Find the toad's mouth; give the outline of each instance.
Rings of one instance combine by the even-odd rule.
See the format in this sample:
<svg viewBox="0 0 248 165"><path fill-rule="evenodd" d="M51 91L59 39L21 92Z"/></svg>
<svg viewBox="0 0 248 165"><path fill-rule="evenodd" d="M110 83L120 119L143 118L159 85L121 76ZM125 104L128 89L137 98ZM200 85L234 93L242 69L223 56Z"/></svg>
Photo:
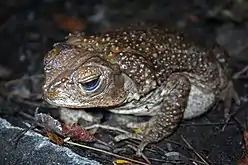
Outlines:
<svg viewBox="0 0 248 165"><path fill-rule="evenodd" d="M67 101L63 99L65 98L61 97L62 98L57 97L56 99L52 99L48 98L44 99L46 102L52 105L61 107L72 108L77 108L75 109L81 108L85 108L81 106L77 106L83 104L76 101Z"/></svg>

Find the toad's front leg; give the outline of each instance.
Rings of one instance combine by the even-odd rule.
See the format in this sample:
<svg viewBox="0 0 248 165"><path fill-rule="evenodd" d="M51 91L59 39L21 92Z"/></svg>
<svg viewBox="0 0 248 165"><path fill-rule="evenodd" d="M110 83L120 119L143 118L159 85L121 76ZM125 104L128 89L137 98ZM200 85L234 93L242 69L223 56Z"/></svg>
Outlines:
<svg viewBox="0 0 248 165"><path fill-rule="evenodd" d="M138 127L143 130L143 134L123 134L116 137L115 140L118 141L129 138L136 139L141 141L137 149L137 154L140 155L147 144L160 141L162 139L170 135L175 129L177 127L183 116L184 111L187 105L188 98L190 90L191 85L187 77L180 74L174 74L168 78L168 80L162 87L161 97L163 97L162 105L155 115L149 121L145 123L139 123L137 124L133 123L128 125L131 127Z"/></svg>

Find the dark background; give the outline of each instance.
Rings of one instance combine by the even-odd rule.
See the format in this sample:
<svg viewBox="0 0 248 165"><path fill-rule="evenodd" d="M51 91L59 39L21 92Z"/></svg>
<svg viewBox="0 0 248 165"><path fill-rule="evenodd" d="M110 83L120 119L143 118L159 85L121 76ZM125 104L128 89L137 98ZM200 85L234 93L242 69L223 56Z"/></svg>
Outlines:
<svg viewBox="0 0 248 165"><path fill-rule="evenodd" d="M150 23L158 23L178 29L187 31L193 36L198 38L200 42L216 42L223 46L231 56L230 67L234 74L239 71L248 64L248 2L243 0L187 0L169 0L165 1L159 0L155 1L141 0L94 0L90 1L84 0L24 0L20 1L14 0L0 0L0 81L1 79L0 115L15 124L22 126L21 122L24 118L18 113L22 111L28 114L33 115L35 107L42 104L40 109L56 116L56 108L50 107L42 102L41 90L43 69L43 59L46 52L51 49L54 43L64 40L65 36L75 31L84 31L88 33L99 31L104 31L111 28L125 26L129 24L137 22ZM185 145L180 136L184 136L197 152L203 155L212 164L221 165L236 164L237 160L241 158L243 154L243 143L242 132L245 128L247 99L247 76L245 72L239 78L234 81L242 102L241 106L232 109L235 113L226 128L222 131L224 121L222 108L211 111L203 117L189 121L183 122L179 129L170 139L179 143ZM100 155L90 151L85 152L75 151L81 154L108 164L115 159L109 157L104 154ZM179 145L172 145L173 151L178 152L183 155L193 159L198 159L194 153ZM159 148L168 149L168 145L166 141L158 143ZM186 164L193 162L188 159L181 159ZM153 164L162 164L158 161L153 161ZM157 158L163 161L163 155ZM148 156L153 157L154 153ZM160 155L155 154L155 157Z"/></svg>

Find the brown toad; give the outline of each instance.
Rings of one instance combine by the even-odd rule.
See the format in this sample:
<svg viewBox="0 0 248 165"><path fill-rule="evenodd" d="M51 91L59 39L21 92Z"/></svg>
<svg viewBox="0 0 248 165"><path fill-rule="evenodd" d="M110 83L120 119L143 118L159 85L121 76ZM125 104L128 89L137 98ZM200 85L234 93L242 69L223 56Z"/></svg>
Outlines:
<svg viewBox="0 0 248 165"><path fill-rule="evenodd" d="M77 34L69 35L66 41L62 43L55 44L54 49L47 54L44 61L46 79L44 87L44 98L48 103L62 107L75 108L88 108L99 107L106 108L115 113L126 114L131 114L141 116L151 116L150 121L143 123L129 123L128 126L134 128L143 128L143 134L139 135L133 133L117 136L117 140L132 138L141 140L138 150L139 154L148 143L156 142L170 135L175 129L182 119L189 119L200 115L207 111L212 105L218 101L225 101L228 109L233 98L238 104L239 100L226 72L227 66L223 58L226 54L217 46L206 48L188 40L183 34L173 32L157 27L149 28L135 28L118 29L114 31L92 35Z"/></svg>

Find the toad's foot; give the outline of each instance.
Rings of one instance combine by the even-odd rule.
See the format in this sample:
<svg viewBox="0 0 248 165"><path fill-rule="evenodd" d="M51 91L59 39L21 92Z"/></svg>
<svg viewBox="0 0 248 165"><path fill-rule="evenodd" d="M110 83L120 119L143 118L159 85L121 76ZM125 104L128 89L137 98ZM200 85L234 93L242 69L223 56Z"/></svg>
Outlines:
<svg viewBox="0 0 248 165"><path fill-rule="evenodd" d="M240 105L240 100L238 95L233 86L233 83L230 81L225 89L221 94L221 99L223 100L224 104L224 114L225 118L228 118L230 115L230 111L233 99L234 101L237 105Z"/></svg>
<svg viewBox="0 0 248 165"><path fill-rule="evenodd" d="M141 142L136 150L136 155L140 157L141 156L144 149L150 142L143 141L142 139L144 139L144 136L136 134L129 133L127 134L122 134L115 137L115 141L117 141L117 142L122 140L129 139L136 139L141 141Z"/></svg>
<svg viewBox="0 0 248 165"><path fill-rule="evenodd" d="M121 134L117 136L114 138L117 142L122 140L129 139L133 139L140 140L141 142L136 150L136 154L137 156L141 156L142 154L142 152L146 146L150 143L150 140L145 140L145 139L144 135L136 133L124 133L126 134ZM127 126L128 128L139 129L140 129L142 133L143 131L143 134L145 134L144 132L145 128L149 128L149 122L136 123L132 122L130 123L128 123Z"/></svg>
<svg viewBox="0 0 248 165"><path fill-rule="evenodd" d="M115 137L115 140L118 141L130 138L140 140L141 142L138 147L136 154L140 156L142 152L147 145L147 144L157 142L168 136L173 133L176 127L177 127L183 116L183 113L187 104L187 102L190 90L190 83L187 78L182 75L175 74L169 77L167 82L163 88L164 89L161 94L161 97L163 97L163 105L158 110L155 116L152 117L149 121L145 123L141 123L137 124L133 123L128 124L129 127L141 128L142 132L141 134L137 134L129 133Z"/></svg>

